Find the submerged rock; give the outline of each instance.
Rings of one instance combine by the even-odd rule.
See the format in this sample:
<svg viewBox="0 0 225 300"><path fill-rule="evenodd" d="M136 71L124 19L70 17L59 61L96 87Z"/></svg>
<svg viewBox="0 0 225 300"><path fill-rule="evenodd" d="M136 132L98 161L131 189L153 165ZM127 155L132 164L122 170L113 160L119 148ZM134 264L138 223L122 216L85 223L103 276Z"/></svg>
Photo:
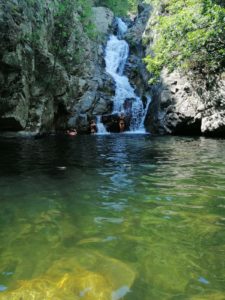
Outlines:
<svg viewBox="0 0 225 300"><path fill-rule="evenodd" d="M125 285L131 287L135 278L135 272L127 265L121 261L110 257L105 256L97 252L84 250L86 251L76 250L74 252L74 256L69 258L63 259L56 261L53 265L47 272L48 275L54 276L58 276L65 273L65 269L70 273L74 274L79 273L79 269L82 269L90 271L96 272L101 275L109 281L112 288L116 290L120 287Z"/></svg>
<svg viewBox="0 0 225 300"><path fill-rule="evenodd" d="M89 300L116 300L120 299L128 293L135 278L135 273L130 267L116 259L104 256L96 252L85 251L85 252L76 250L70 258L67 258L56 261L44 275L34 279L23 281L18 281L16 289L3 292L0 296L0 300L17 300L26 299L41 300L46 299L63 300L61 299L72 300L80 299Z"/></svg>

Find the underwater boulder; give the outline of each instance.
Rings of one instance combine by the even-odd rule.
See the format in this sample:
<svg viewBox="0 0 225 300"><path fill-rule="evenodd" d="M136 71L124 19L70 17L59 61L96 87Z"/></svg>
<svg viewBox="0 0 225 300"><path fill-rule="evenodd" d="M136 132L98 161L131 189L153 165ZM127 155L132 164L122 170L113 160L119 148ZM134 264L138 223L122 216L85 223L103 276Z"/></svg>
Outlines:
<svg viewBox="0 0 225 300"><path fill-rule="evenodd" d="M118 300L124 297L130 290L135 278L135 272L126 264L116 259L102 255L100 253L92 251L83 251L78 249L73 251L73 255L67 258L63 258L56 261L53 264L44 275L34 279L23 281L18 281L14 290L5 290L0 296L0 300L24 300L28 299L39 300L60 300L64 299L69 300L75 300L79 299L88 300Z"/></svg>

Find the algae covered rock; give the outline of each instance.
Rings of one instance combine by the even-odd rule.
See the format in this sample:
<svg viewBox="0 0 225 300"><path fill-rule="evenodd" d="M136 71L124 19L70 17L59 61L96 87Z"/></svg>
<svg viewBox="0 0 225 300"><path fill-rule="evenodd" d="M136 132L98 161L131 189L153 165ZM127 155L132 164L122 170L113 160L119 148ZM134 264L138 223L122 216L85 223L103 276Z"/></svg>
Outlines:
<svg viewBox="0 0 225 300"><path fill-rule="evenodd" d="M3 300L19 300L24 299L22 300L28 299L43 300L47 300L56 299L54 300L66 299L70 300L75 299L73 300L80 299L74 295L74 293L69 290L65 291L61 289L61 286L59 286L60 282L55 282L51 280L47 277L42 277L44 278L39 278L28 281L22 281L18 282L18 286L15 290L7 292L1 295L0 294L0 299Z"/></svg>
<svg viewBox="0 0 225 300"><path fill-rule="evenodd" d="M28 281L22 281L18 283L18 288L11 292L5 293L0 299L5 300L19 300L23 299L46 300L60 300L64 299L71 300L76 300L81 298L87 300L100 300L111 299L111 289L110 285L104 277L96 273L83 270L79 269L79 274L75 275L71 275L67 273L57 280L52 280L51 277L43 277L35 279Z"/></svg>
<svg viewBox="0 0 225 300"><path fill-rule="evenodd" d="M221 300L225 299L225 293L221 292L213 292L211 293L205 294L194 296L190 299L193 300Z"/></svg>
<svg viewBox="0 0 225 300"><path fill-rule="evenodd" d="M135 278L135 273L129 266L116 259L104 256L96 252L75 250L73 254L68 258L59 259L54 263L44 275L30 280L22 281L18 281L14 289L3 292L0 296L0 300L19 300L23 299L44 300L60 300L64 299L69 300L75 300L79 299L90 300L117 300L122 298L125 294L129 292Z"/></svg>
<svg viewBox="0 0 225 300"><path fill-rule="evenodd" d="M58 276L67 272L76 275L80 274L80 270L87 270L90 272L96 272L105 278L112 288L114 290L118 290L121 286L126 286L130 288L134 281L135 277L135 272L127 265L121 261L110 257L105 256L97 252L91 251L87 251L75 250L74 255L69 258L67 258L56 261L48 271L47 274L53 276Z"/></svg>

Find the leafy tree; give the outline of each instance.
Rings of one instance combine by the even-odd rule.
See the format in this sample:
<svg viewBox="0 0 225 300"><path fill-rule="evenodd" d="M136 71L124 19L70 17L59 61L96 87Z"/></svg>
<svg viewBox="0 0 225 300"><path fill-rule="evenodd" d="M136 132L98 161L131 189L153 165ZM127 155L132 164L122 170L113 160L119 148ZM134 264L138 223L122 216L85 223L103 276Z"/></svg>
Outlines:
<svg viewBox="0 0 225 300"><path fill-rule="evenodd" d="M154 82L159 75L163 66L167 66L171 71L175 68L181 68L184 70L191 70L205 74L218 72L221 69L225 69L225 8L211 0L164 0L163 2L155 0L153 4L161 7L161 15L157 17L157 21L153 28L157 35L156 41L152 47L153 54L147 56L145 60L148 70L154 74L154 76L151 81Z"/></svg>

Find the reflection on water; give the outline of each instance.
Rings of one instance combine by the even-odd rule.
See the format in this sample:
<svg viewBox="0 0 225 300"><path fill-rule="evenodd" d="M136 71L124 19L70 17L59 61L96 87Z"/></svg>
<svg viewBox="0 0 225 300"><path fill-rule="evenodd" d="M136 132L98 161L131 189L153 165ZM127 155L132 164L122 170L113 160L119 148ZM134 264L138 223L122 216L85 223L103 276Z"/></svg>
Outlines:
<svg viewBox="0 0 225 300"><path fill-rule="evenodd" d="M225 166L225 141L217 139L165 137L135 136L117 134L104 136L53 137L39 140L1 140L0 155L0 240L0 299L9 300L47 299L62 300L78 299L91 300L108 300L126 299L130 300L225 299Z"/></svg>

